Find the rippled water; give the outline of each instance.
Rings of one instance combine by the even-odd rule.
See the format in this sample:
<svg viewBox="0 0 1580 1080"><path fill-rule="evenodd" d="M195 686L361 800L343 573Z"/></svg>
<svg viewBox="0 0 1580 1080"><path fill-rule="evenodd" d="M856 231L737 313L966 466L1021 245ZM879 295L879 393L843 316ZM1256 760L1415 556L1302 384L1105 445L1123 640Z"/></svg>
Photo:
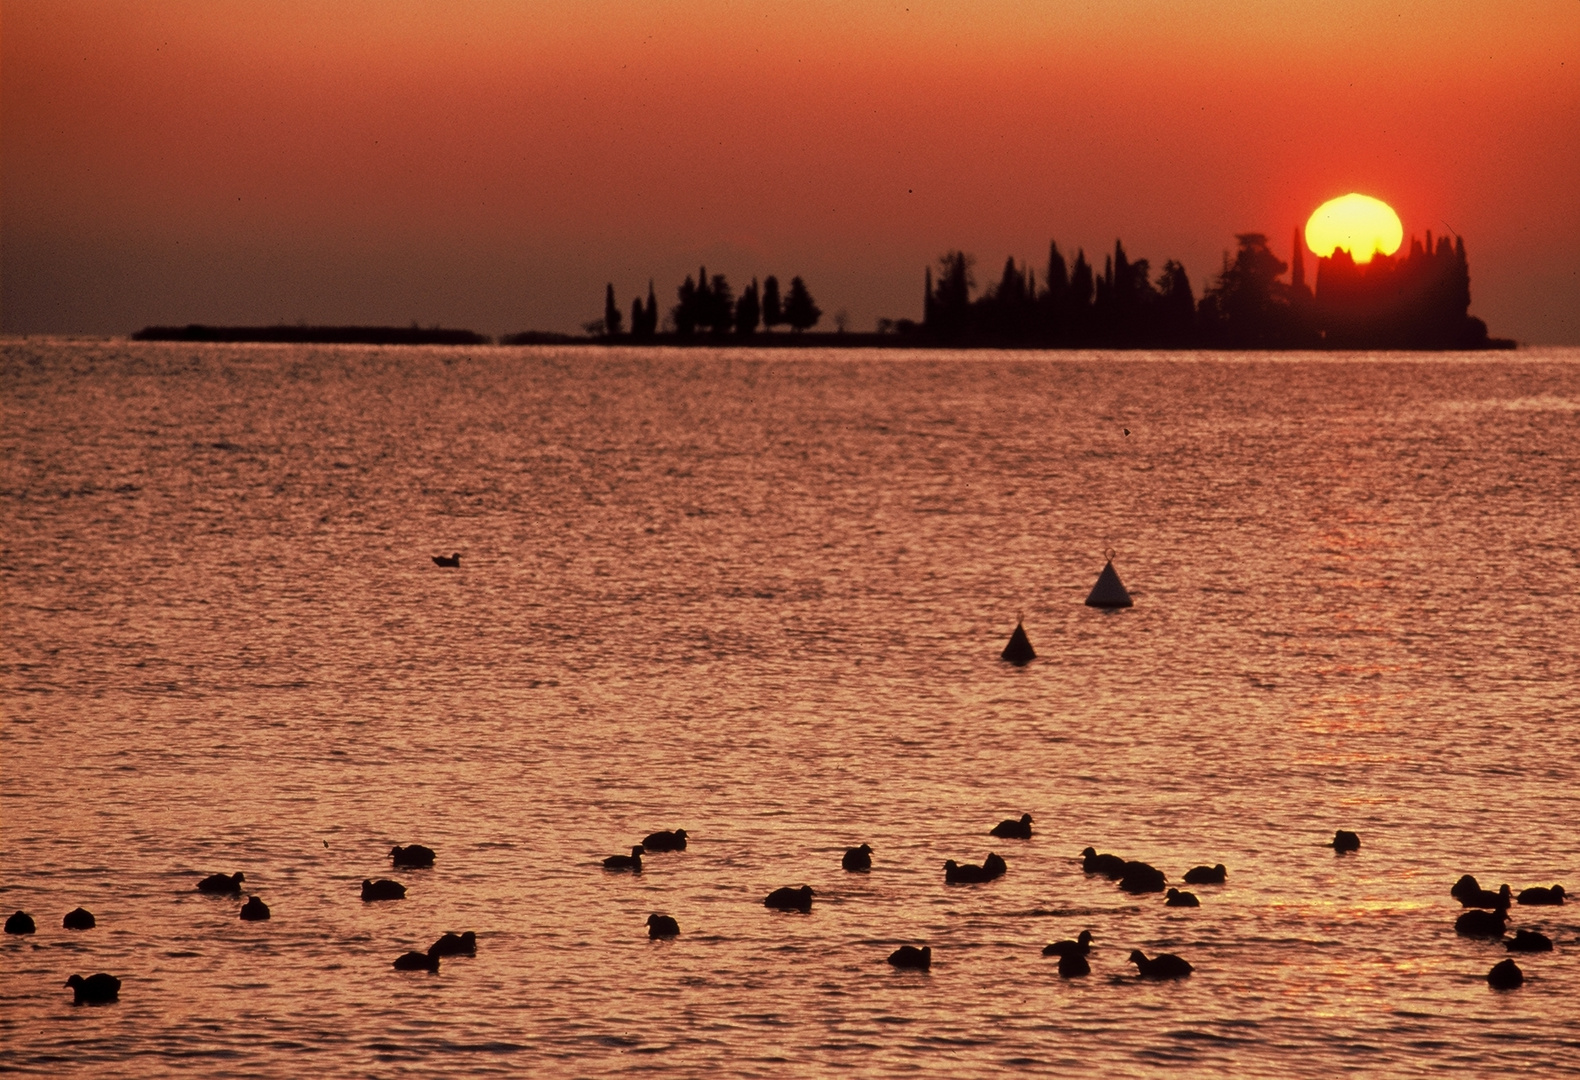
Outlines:
<svg viewBox="0 0 1580 1080"><path fill-rule="evenodd" d="M3 346L4 727L0 731L0 905L34 912L40 932L0 942L0 1064L34 1074L265 1076L402 1074L1067 1074L1381 1075L1580 1071L1580 908L1515 908L1513 924L1547 931L1557 951L1524 959L1525 988L1496 994L1483 979L1503 949L1455 937L1449 885L1466 870L1495 887L1580 881L1580 350L1464 357L225 347L11 340ZM1175 880L1199 861L1230 867L1197 910L1169 909L1080 872L1086 844L1155 862ZM362 904L360 880L390 874L388 847L416 841L438 849L436 869L394 873L411 891L404 903ZM463 928L478 932L477 958L445 960L438 976L393 972L394 956ZM650 856L642 876L605 874L598 861L661 827L690 832L687 853ZM198 875L238 870L274 910L270 923L240 923L235 902L194 893ZM1089 927L1096 937L1091 978L1062 982L1040 946ZM1137 606L1111 615L1081 605L1110 545ZM1130 948L1180 952L1197 970L1180 985L1138 983ZM118 1006L73 1009L65 976L105 970L124 980ZM1008 876L984 887L945 887L943 860L979 861L991 848L1007 857ZM806 881L818 892L810 917L764 910L768 890ZM1020 612L1040 658L1021 671L996 659ZM931 944L931 974L895 972L883 961L898 943ZM840 871L842 848L866 840L876 851L870 876ZM990 840L991 825L1029 810L1033 840ZM681 938L650 944L643 921L656 910L679 918ZM98 915L97 930L64 932L59 918L80 903ZM1338 826L1363 836L1355 857L1322 847Z"/></svg>

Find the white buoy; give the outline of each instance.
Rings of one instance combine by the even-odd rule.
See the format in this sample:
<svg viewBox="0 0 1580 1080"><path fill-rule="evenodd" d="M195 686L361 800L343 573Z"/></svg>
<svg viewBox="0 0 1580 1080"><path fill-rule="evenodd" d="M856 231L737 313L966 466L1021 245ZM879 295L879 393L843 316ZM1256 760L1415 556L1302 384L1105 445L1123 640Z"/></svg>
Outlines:
<svg viewBox="0 0 1580 1080"><path fill-rule="evenodd" d="M1087 606L1109 609L1127 608L1133 606L1133 602L1113 566L1114 549L1108 549L1105 553L1106 563L1085 602Z"/></svg>

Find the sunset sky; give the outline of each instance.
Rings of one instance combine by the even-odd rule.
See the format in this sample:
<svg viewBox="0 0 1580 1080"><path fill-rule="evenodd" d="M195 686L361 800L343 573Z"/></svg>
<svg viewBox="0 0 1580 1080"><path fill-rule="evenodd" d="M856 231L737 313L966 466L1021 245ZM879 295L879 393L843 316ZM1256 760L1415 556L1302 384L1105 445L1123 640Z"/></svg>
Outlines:
<svg viewBox="0 0 1580 1080"><path fill-rule="evenodd" d="M536 0L453 2L5 0L0 25L0 326L6 332L124 333L154 322L444 323L496 334L529 328L571 330L601 314L604 282L613 281L623 306L653 278L666 309L681 278L703 262L741 287L753 276L802 274L828 315L844 308L853 329L871 329L877 317L920 317L922 269L949 247L976 254L979 280L995 277L1007 254L1044 264L1049 239L1100 253L1121 236L1132 257L1183 260L1199 293L1238 231L1265 231L1287 259L1292 231L1326 198L1356 190L1389 202L1410 234L1453 229L1468 243L1473 304L1495 333L1534 343L1580 343L1580 3L1575 0L1115 0L936 2Z"/></svg>

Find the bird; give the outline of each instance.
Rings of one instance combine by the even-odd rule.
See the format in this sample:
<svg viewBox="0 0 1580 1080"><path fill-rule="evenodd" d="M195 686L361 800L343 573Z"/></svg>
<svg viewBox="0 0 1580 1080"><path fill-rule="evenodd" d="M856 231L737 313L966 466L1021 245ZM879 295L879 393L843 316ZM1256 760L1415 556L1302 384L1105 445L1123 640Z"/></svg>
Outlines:
<svg viewBox="0 0 1580 1080"><path fill-rule="evenodd" d="M1551 888L1533 887L1524 889L1518 894L1517 903L1523 905L1563 905L1566 894L1563 885L1555 884Z"/></svg>
<svg viewBox="0 0 1580 1080"><path fill-rule="evenodd" d="M1223 884L1226 879L1226 867L1220 863L1215 866L1209 867L1205 865L1197 866L1186 872L1184 876L1184 883L1193 885L1214 884Z"/></svg>
<svg viewBox="0 0 1580 1080"><path fill-rule="evenodd" d="M433 562L439 567L456 568L460 566L461 555L458 551L450 556L437 555L432 557Z"/></svg>
<svg viewBox="0 0 1580 1080"><path fill-rule="evenodd" d="M1030 839L1032 834L1031 826L1033 819L1029 812L1017 820L1003 820L990 831L991 836L1002 838L1009 838Z"/></svg>
<svg viewBox="0 0 1580 1080"><path fill-rule="evenodd" d="M764 901L764 906L778 910L793 910L805 914L811 913L813 891L811 887L803 884L800 888L782 887L773 891Z"/></svg>
<svg viewBox="0 0 1580 1080"><path fill-rule="evenodd" d="M248 902L240 909L240 919L244 921L266 921L270 919L272 913L266 903L256 896L249 896Z"/></svg>
<svg viewBox="0 0 1580 1080"><path fill-rule="evenodd" d="M437 854L431 848L418 844L412 844L404 847L398 845L392 848L390 855L394 867L401 868L432 868Z"/></svg>
<svg viewBox="0 0 1580 1080"><path fill-rule="evenodd" d="M973 884L991 881L1003 875L1007 869L1004 860L995 853L990 853L982 865L967 864L962 865L953 860L948 860L945 864L945 874L946 884Z"/></svg>
<svg viewBox="0 0 1580 1080"><path fill-rule="evenodd" d="M1457 900L1467 894L1473 894L1482 890L1476 877L1467 873L1462 875L1451 889L1449 894Z"/></svg>
<svg viewBox="0 0 1580 1080"><path fill-rule="evenodd" d="M1130 430L1127 428L1122 428L1124 435L1128 437L1130 434Z"/></svg>
<svg viewBox="0 0 1580 1080"><path fill-rule="evenodd" d="M1490 911L1479 909L1470 909L1465 911L1456 919L1455 930L1459 936L1501 938L1504 934L1508 917L1507 910Z"/></svg>
<svg viewBox="0 0 1580 1080"><path fill-rule="evenodd" d="M474 931L467 931L459 935L452 932L447 932L433 943L427 951L429 955L439 957L461 955L476 956L476 936Z"/></svg>
<svg viewBox="0 0 1580 1080"><path fill-rule="evenodd" d="M1357 851L1360 847L1360 840L1357 834L1351 831L1341 829L1336 831L1333 839L1328 846L1333 847L1336 853L1343 853Z"/></svg>
<svg viewBox="0 0 1580 1080"><path fill-rule="evenodd" d="M1149 960L1142 951L1138 949L1130 953L1129 960L1137 965L1139 978L1157 980L1177 979L1189 976L1195 970L1189 963L1177 955L1168 953L1158 954Z"/></svg>
<svg viewBox="0 0 1580 1080"><path fill-rule="evenodd" d="M64 917L62 925L65 929L76 930L86 930L93 929L96 925L96 920L92 913L79 906L70 912Z"/></svg>
<svg viewBox="0 0 1580 1080"><path fill-rule="evenodd" d="M639 874L642 870L642 856L645 852L643 845L633 845L630 855L613 855L605 858L602 863L603 867L607 870L620 872L627 871Z"/></svg>
<svg viewBox="0 0 1580 1080"><path fill-rule="evenodd" d="M1060 957L1058 965L1058 973L1063 978L1083 977L1090 974L1090 963L1084 954L1071 953Z"/></svg>
<svg viewBox="0 0 1580 1080"><path fill-rule="evenodd" d="M212 895L240 895L244 874L239 871L232 875L227 875L220 873L212 874L202 879L195 887L197 891Z"/></svg>
<svg viewBox="0 0 1580 1080"><path fill-rule="evenodd" d="M32 934L36 932L36 925L33 917L24 911L19 910L6 919L4 930L5 934L19 935Z"/></svg>
<svg viewBox="0 0 1580 1080"><path fill-rule="evenodd" d="M684 828L671 831L659 831L651 833L642 840L642 847L648 852L661 852L684 851L687 847L687 834Z"/></svg>
<svg viewBox="0 0 1580 1080"><path fill-rule="evenodd" d="M362 884L361 895L362 900L366 902L389 900L403 900L406 896L406 889L403 884L389 879L380 879L376 881L365 879Z"/></svg>
<svg viewBox="0 0 1580 1080"><path fill-rule="evenodd" d="M1119 887L1124 891L1134 894L1160 892L1164 891L1166 879L1162 872L1149 864L1137 860L1125 863L1124 874L1119 883Z"/></svg>
<svg viewBox="0 0 1580 1080"><path fill-rule="evenodd" d="M1175 888L1169 888L1166 895L1166 906L1173 907L1200 907L1200 901L1193 893L1181 891Z"/></svg>
<svg viewBox="0 0 1580 1080"><path fill-rule="evenodd" d="M869 872L872 866L871 847L865 843L857 847L847 848L842 859L842 866L844 870L851 872Z"/></svg>
<svg viewBox="0 0 1580 1080"><path fill-rule="evenodd" d="M1102 874L1114 881L1123 877L1126 864L1126 860L1119 856L1111 854L1100 854L1089 846L1083 850L1083 871L1089 874Z"/></svg>
<svg viewBox="0 0 1580 1080"><path fill-rule="evenodd" d="M1522 985L1524 980L1523 972L1512 959L1505 959L1497 964L1488 972L1487 981L1493 989L1502 990L1515 989Z"/></svg>
<svg viewBox="0 0 1580 1080"><path fill-rule="evenodd" d="M1092 939L1091 930L1084 930L1073 940L1067 939L1051 943L1043 948L1042 955L1047 956L1056 955L1062 957L1072 955L1086 956L1089 951Z"/></svg>
<svg viewBox="0 0 1580 1080"><path fill-rule="evenodd" d="M1553 945L1551 939L1541 932L1519 929L1516 933L1514 938L1504 942L1505 949L1510 952L1527 952L1527 953L1552 951Z"/></svg>
<svg viewBox="0 0 1580 1080"><path fill-rule="evenodd" d="M1460 891L1458 898L1463 908L1485 908L1499 910L1507 909L1513 900L1509 885L1504 883L1498 892L1492 892L1479 887L1467 888Z"/></svg>
<svg viewBox="0 0 1580 1080"><path fill-rule="evenodd" d="M85 978L78 974L71 975L64 985L74 990L74 1004L103 1004L117 1001L121 982L118 978L105 973L96 973Z"/></svg>
<svg viewBox="0 0 1580 1080"><path fill-rule="evenodd" d="M680 931L677 921L671 916L654 912L647 919L648 930L650 939L671 938L679 935Z"/></svg>
<svg viewBox="0 0 1580 1080"><path fill-rule="evenodd" d="M393 963L394 969L402 971L414 971L425 970L436 974L439 970L440 956L432 954L414 951L408 951L396 959Z"/></svg>
<svg viewBox="0 0 1580 1080"><path fill-rule="evenodd" d="M925 971L930 970L931 956L931 946L925 946L918 948L908 945L902 945L888 956L888 964L900 969L917 970Z"/></svg>

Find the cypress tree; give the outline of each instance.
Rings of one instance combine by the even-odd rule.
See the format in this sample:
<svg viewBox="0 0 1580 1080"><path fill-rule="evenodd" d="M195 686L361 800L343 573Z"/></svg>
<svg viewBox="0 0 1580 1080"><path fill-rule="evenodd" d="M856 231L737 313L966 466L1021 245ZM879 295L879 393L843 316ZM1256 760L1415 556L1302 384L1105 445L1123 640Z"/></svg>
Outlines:
<svg viewBox="0 0 1580 1080"><path fill-rule="evenodd" d="M604 315L605 335L611 338L619 336L622 331L623 315L615 299L612 283L607 283L606 288L605 311Z"/></svg>
<svg viewBox="0 0 1580 1080"><path fill-rule="evenodd" d="M782 307L778 279L771 274L764 280L761 305L762 311L762 323L770 333L774 327L786 323Z"/></svg>

